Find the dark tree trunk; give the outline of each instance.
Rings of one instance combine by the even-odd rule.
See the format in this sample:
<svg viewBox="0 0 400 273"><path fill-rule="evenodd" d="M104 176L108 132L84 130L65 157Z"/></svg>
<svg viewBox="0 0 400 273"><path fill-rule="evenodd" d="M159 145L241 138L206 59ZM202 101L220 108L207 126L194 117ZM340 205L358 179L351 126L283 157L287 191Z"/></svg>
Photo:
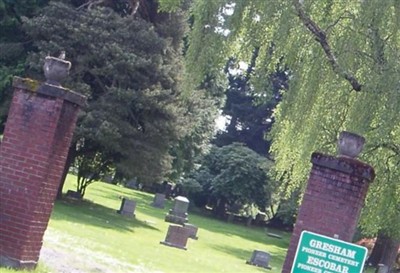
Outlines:
<svg viewBox="0 0 400 273"><path fill-rule="evenodd" d="M384 250L384 245L385 239L384 235L380 233L377 238L373 249L372 250L371 254L368 259L368 263L375 267L379 264Z"/></svg>
<svg viewBox="0 0 400 273"><path fill-rule="evenodd" d="M389 271L393 268L394 268L396 261L396 259L400 245L400 241L389 238L387 238L385 247L380 262L382 264L388 265L389 267Z"/></svg>
<svg viewBox="0 0 400 273"><path fill-rule="evenodd" d="M383 234L379 234L377 238L376 242L368 261L371 264L376 268L379 264L383 264L388 266L390 271L393 266L394 266L400 245L400 240L395 240Z"/></svg>
<svg viewBox="0 0 400 273"><path fill-rule="evenodd" d="M57 195L57 199L61 199L62 197L62 193L66 178L68 174L70 166L71 166L75 158L75 145L71 145L71 146L69 149L68 155L66 160L66 164L65 164L62 176L58 190Z"/></svg>
<svg viewBox="0 0 400 273"><path fill-rule="evenodd" d="M112 184L116 185L124 180L124 175L120 170L119 168L116 168L115 174L112 181Z"/></svg>
<svg viewBox="0 0 400 273"><path fill-rule="evenodd" d="M226 200L224 198L220 198L219 200L218 198L213 207L213 211L215 216L221 219L225 219L226 213Z"/></svg>

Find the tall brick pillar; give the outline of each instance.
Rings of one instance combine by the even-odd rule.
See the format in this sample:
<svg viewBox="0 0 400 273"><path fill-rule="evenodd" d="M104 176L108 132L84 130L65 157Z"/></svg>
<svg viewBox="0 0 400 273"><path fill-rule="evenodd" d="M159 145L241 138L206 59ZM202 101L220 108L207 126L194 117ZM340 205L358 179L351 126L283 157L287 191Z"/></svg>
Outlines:
<svg viewBox="0 0 400 273"><path fill-rule="evenodd" d="M7 266L15 268L34 268L37 263L42 245L42 239L48 223L62 174L80 106L85 103L85 97L59 86L51 84L40 84L33 80L14 77L13 83L14 93L5 129L3 140L0 146L0 266Z"/></svg>
<svg viewBox="0 0 400 273"><path fill-rule="evenodd" d="M290 273L301 233L304 230L320 234L345 241L351 242L356 230L358 219L368 190L369 184L374 178L374 171L372 167L362 162L352 158L346 157L337 157L326 155L319 153L314 153L311 158L312 168L302 203L300 207L296 223L282 271L284 273Z"/></svg>

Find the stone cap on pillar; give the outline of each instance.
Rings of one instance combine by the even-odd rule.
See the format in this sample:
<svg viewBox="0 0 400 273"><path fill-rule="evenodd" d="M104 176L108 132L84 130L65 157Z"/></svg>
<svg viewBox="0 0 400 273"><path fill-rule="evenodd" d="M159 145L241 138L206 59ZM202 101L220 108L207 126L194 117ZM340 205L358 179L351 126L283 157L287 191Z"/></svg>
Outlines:
<svg viewBox="0 0 400 273"><path fill-rule="evenodd" d="M375 173L373 167L356 159L344 157L337 157L316 152L314 152L311 157L311 163L315 165L327 168L341 172L347 174L365 179L369 181L369 182L373 181L375 177Z"/></svg>
<svg viewBox="0 0 400 273"><path fill-rule="evenodd" d="M84 106L86 102L86 96L83 95L63 87L50 84L44 83L31 79L14 76L13 81L13 87L21 89L42 95L53 97L60 98L80 106Z"/></svg>

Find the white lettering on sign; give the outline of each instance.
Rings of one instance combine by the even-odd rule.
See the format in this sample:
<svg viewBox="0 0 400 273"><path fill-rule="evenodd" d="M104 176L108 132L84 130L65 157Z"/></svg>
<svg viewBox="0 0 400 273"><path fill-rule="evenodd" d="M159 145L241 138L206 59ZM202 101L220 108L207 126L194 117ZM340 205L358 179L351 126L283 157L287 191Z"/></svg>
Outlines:
<svg viewBox="0 0 400 273"><path fill-rule="evenodd" d="M307 253L307 254L311 254L324 258L326 258L327 254L324 252L317 250L307 247L302 247L301 251Z"/></svg>
<svg viewBox="0 0 400 273"><path fill-rule="evenodd" d="M318 258L312 256L308 256L307 263L311 265L320 267L326 270L327 270L339 273L349 273L349 268L346 266L334 263L335 262L328 261Z"/></svg>
<svg viewBox="0 0 400 273"><path fill-rule="evenodd" d="M342 263L344 263L348 265L357 267L359 266L359 262L342 257L331 254L329 254L328 257L328 259Z"/></svg>
<svg viewBox="0 0 400 273"><path fill-rule="evenodd" d="M313 239L309 243L311 247L325 251L331 252L331 253L343 256L348 258L355 259L356 251L340 247L333 244L328 244L330 243L323 242Z"/></svg>
<svg viewBox="0 0 400 273"><path fill-rule="evenodd" d="M322 270L318 268L312 267L312 266L301 263L299 263L297 267L297 268L306 270L310 272L317 273L322 273Z"/></svg>

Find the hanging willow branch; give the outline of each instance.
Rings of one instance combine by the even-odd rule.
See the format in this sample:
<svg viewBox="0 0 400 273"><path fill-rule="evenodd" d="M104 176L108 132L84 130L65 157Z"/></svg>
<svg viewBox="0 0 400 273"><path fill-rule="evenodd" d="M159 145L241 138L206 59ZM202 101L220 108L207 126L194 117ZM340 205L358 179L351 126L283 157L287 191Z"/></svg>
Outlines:
<svg viewBox="0 0 400 273"><path fill-rule="evenodd" d="M293 3L298 16L302 22L314 36L319 43L323 49L328 59L328 60L332 67L334 72L345 78L350 84L353 90L357 91L361 91L362 86L358 81L352 74L348 72L343 70L340 66L328 42L328 39L325 32L313 21L311 19L305 12L301 3L299 0L293 0Z"/></svg>

